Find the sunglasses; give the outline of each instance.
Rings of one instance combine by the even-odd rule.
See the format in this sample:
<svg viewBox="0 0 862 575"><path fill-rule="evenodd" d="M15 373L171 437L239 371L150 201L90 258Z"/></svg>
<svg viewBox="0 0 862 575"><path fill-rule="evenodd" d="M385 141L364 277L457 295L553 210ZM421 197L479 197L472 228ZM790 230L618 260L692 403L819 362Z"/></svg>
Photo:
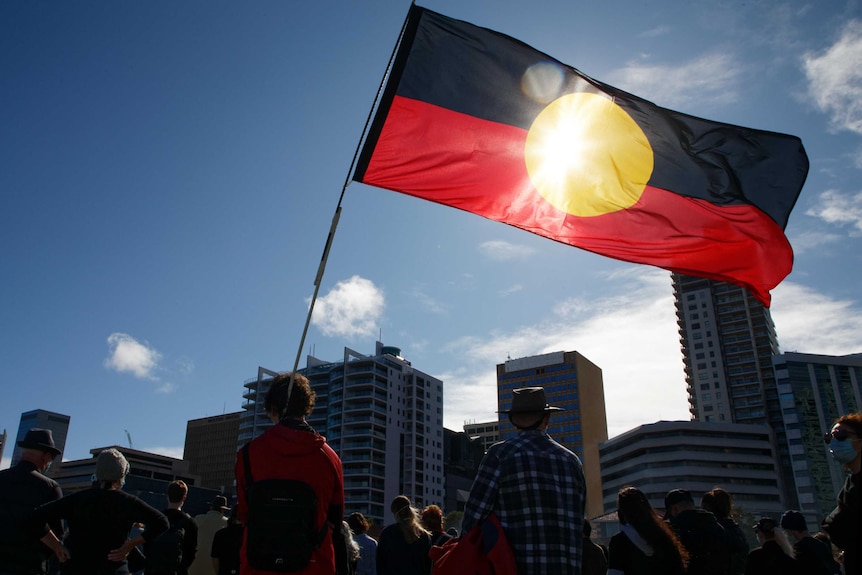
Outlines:
<svg viewBox="0 0 862 575"><path fill-rule="evenodd" d="M849 438L853 440L858 439L855 435L843 430L839 430L832 433L823 435L823 439L825 444L829 444L833 437L834 438L839 441L843 441Z"/></svg>

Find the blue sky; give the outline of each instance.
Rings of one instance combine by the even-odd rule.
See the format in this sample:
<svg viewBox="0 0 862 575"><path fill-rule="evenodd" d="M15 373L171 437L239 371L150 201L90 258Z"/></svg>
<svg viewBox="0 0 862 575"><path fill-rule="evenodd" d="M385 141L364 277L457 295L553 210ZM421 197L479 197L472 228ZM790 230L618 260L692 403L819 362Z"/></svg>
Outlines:
<svg viewBox="0 0 862 575"><path fill-rule="evenodd" d="M360 2L5 2L0 4L0 371L3 382L0 425L14 435L22 411L43 408L72 416L65 459L86 457L90 448L125 443L128 429L136 448L181 455L187 420L241 409L242 382L262 367L292 369L328 227L408 3L381 0ZM376 340L400 347L416 368L445 380L445 426L495 417L495 365L507 358L576 349L603 369L610 436L651 421L689 417L669 272L607 259L456 210L355 183L347 187L341 217L303 353L338 361L344 346L371 354ZM801 136L812 163L809 177L786 230L795 253L795 270L773 293L773 314L782 350L831 354L862 353L862 185L862 11L857 1L592 2L431 0L428 8L509 34L602 81L690 115Z"/></svg>

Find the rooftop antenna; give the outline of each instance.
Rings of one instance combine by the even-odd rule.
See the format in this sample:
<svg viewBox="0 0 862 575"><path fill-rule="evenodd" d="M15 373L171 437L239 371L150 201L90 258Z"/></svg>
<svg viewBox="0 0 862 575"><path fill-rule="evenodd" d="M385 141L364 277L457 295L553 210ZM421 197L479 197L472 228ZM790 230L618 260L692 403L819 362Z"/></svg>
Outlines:
<svg viewBox="0 0 862 575"><path fill-rule="evenodd" d="M124 430L126 435L130 450L131 449L133 449L133 446L131 436L128 430Z"/></svg>

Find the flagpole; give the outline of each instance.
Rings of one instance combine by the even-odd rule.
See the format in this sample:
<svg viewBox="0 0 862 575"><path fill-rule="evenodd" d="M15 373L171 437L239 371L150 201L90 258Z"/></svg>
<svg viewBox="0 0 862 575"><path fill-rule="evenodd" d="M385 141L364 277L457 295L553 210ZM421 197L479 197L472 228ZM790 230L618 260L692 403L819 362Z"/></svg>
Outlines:
<svg viewBox="0 0 862 575"><path fill-rule="evenodd" d="M346 190L350 183L351 179L362 144L365 138L374 113L392 67L397 51L405 32L411 11L408 9L408 14L405 18L397 40L391 54L364 126L352 160L345 179L332 221L319 266L314 282L314 291L310 302L307 316L299 344L287 391L287 402L289 402L302 352L326 265L337 226L341 215L342 205ZM410 2L412 8L416 0Z"/></svg>

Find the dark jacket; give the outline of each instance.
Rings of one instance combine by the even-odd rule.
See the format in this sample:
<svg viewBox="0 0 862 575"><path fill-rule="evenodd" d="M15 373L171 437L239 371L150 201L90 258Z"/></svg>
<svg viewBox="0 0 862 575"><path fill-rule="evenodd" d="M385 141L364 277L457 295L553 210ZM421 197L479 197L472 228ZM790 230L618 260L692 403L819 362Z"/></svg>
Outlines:
<svg viewBox="0 0 862 575"><path fill-rule="evenodd" d="M739 525L730 518L718 518L719 522L725 530L729 548L730 556L730 575L743 575L745 568L748 554L750 549L745 535Z"/></svg>
<svg viewBox="0 0 862 575"><path fill-rule="evenodd" d="M860 477L862 473L848 476L842 489L837 498L837 506L824 520L821 526L824 532L828 534L833 544L844 551L844 558L845 574L850 575L857 575L862 574L862 565L859 558L860 538L860 527L862 507L860 503Z"/></svg>
<svg viewBox="0 0 862 575"><path fill-rule="evenodd" d="M588 538L584 538L582 552L582 575L606 575L608 568L608 562L607 557L603 548Z"/></svg>
<svg viewBox="0 0 862 575"><path fill-rule="evenodd" d="M690 555L688 570L688 575L727 575L729 571L730 548L725 530L711 512L701 509L690 509L681 512L671 520L671 526Z"/></svg>
<svg viewBox="0 0 862 575"><path fill-rule="evenodd" d="M44 532L44 528L33 532L30 522L34 509L43 504L62 498L62 492L57 482L41 474L33 463L23 460L15 466L0 472L0 571L27 574L40 574L44 572L44 561L51 554L49 549L38 540ZM60 534L62 525L57 521L49 526Z"/></svg>
<svg viewBox="0 0 862 575"><path fill-rule="evenodd" d="M171 508L167 508L162 512L167 518L171 528L178 526L183 530L182 560L180 568L177 572L177 575L187 575L189 567L194 561L197 552L198 536L198 528L194 518L181 510ZM145 544L144 549L145 556L149 550ZM148 575L159 575L150 571L148 570Z"/></svg>
<svg viewBox="0 0 862 575"><path fill-rule="evenodd" d="M429 575L431 571L431 562L428 553L431 548L431 537L425 533L418 541L408 544L405 539L400 526L393 523L382 530L378 543L377 552L377 575Z"/></svg>
<svg viewBox="0 0 862 575"><path fill-rule="evenodd" d="M771 575L775 574L786 575L799 575L799 567L797 562L785 553L777 542L770 540L764 542L762 546L754 549L749 553L744 573L747 575Z"/></svg>
<svg viewBox="0 0 862 575"><path fill-rule="evenodd" d="M71 557L63 566L63 573L70 575L108 575L128 573L127 561L115 562L106 559L110 551L120 548L126 541L133 523L142 523L146 526L143 535L145 542L153 539L169 528L168 519L160 512L136 497L119 490L104 489L97 486L69 495L59 500L38 507L34 512L34 525L39 525L63 519L67 522L68 534L64 541ZM58 537L62 533L54 532Z"/></svg>
<svg viewBox="0 0 862 575"><path fill-rule="evenodd" d="M634 542L626 532L628 530L624 526L622 531L612 537L609 544L608 559L608 571L628 575L682 575L685 571L680 557L671 544L665 549L654 549L635 533L631 536L640 541Z"/></svg>
<svg viewBox="0 0 862 575"><path fill-rule="evenodd" d="M834 575L833 565L834 560L830 549L822 542L811 536L806 536L799 540L793 547L796 558L800 566L801 572L807 575Z"/></svg>
<svg viewBox="0 0 862 575"><path fill-rule="evenodd" d="M240 549L242 544L243 534L243 527L241 524L229 522L226 527L216 532L213 541L211 551L211 557L219 561L218 575L238 575L240 571Z"/></svg>

